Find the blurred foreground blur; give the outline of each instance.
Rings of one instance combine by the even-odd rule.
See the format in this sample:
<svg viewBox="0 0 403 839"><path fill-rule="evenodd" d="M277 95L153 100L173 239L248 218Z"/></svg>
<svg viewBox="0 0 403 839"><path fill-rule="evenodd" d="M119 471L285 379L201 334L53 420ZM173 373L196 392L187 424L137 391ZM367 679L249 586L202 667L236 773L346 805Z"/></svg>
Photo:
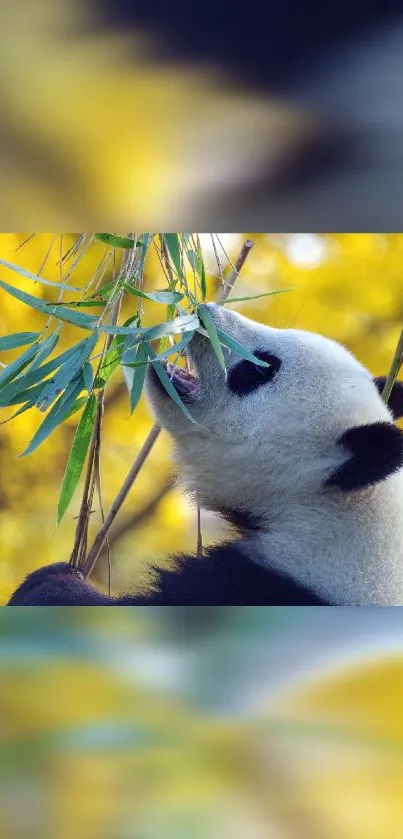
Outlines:
<svg viewBox="0 0 403 839"><path fill-rule="evenodd" d="M400 609L172 609L96 609L1 610L0 618L1 693L0 698L0 836L8 839L65 837L81 839L111 839L204 837L342 839L397 839L401 836L403 765L402 701L403 630Z"/></svg>
<svg viewBox="0 0 403 839"><path fill-rule="evenodd" d="M398 230L401 226L403 185L402 116L403 13L397 0L374 0L360 9L342 0L335 7L291 0L266 8L256 1L238 9L227 1L211 9L209 4L127 2L39 0L35 5L22 0L10 4L2 2L4 14L0 37L1 103L0 163L3 229L76 229L150 227L157 229L196 229L347 230Z"/></svg>

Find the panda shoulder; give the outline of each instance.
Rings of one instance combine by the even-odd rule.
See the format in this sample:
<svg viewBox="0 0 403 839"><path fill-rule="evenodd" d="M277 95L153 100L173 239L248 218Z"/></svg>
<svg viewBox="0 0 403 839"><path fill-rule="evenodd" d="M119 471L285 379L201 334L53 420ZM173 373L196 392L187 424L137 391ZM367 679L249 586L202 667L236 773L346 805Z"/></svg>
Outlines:
<svg viewBox="0 0 403 839"><path fill-rule="evenodd" d="M234 605L328 605L311 591L295 582L290 578L268 567L263 568L250 558L241 544L229 542L206 550L202 556L186 555L177 556L171 559L170 567L164 569L153 567L152 571L154 576L152 584L154 591L149 602L158 605L208 605L213 606Z"/></svg>

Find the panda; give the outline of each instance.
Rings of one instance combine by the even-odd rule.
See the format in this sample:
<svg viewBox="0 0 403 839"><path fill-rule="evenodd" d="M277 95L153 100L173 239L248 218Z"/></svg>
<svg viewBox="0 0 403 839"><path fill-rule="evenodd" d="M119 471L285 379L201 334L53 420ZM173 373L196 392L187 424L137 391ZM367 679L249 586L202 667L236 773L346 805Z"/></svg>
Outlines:
<svg viewBox="0 0 403 839"><path fill-rule="evenodd" d="M319 335L296 329L279 329L262 325L216 304L207 304L216 326L266 364L260 366L228 349L224 372L209 340L197 331L189 344L195 375L177 369L171 380L195 421L191 422L165 391L151 364L147 374L147 394L157 420L171 435L184 486L202 506L222 515L236 527L237 539L208 549L202 557L180 556L170 570L158 570L149 591L111 598L95 590L78 571L61 562L31 573L11 598L8 605L166 605L197 606L244 605L369 605L384 606L403 605L403 434L392 421L403 416L403 384L396 382L388 408L380 396L386 379L374 379L344 346Z"/></svg>

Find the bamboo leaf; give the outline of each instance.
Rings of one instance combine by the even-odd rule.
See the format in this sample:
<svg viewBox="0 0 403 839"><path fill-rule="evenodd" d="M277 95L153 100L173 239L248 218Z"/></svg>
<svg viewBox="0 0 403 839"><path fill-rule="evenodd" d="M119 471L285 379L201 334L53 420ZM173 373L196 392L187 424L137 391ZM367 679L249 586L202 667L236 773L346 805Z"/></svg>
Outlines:
<svg viewBox="0 0 403 839"><path fill-rule="evenodd" d="M199 326L199 317L195 314L190 315L184 315L154 327L148 329L140 330L143 334L143 340L150 341L165 336L196 330Z"/></svg>
<svg viewBox="0 0 403 839"><path fill-rule="evenodd" d="M186 348L191 341L195 333L195 331L186 334L182 340L170 346L164 351L157 354L155 360L158 361L164 360L173 355L179 355L182 350ZM131 361L128 354L134 351L129 349L128 353L123 355L122 362L122 366L129 368L134 368L140 366L140 364L148 363L148 359L146 362ZM150 363L154 363L154 361L150 361Z"/></svg>
<svg viewBox="0 0 403 839"><path fill-rule="evenodd" d="M182 274L181 259L181 255L179 237L177 233L164 233L163 235L169 254L171 258L176 271L179 278Z"/></svg>
<svg viewBox="0 0 403 839"><path fill-rule="evenodd" d="M199 265L198 258L196 252L190 249L188 249L187 251L186 249L186 254L192 268L195 273L199 273Z"/></svg>
<svg viewBox="0 0 403 839"><path fill-rule="evenodd" d="M89 362L85 362L83 369L83 375L84 385L88 393L90 393L93 387L94 379L94 375L92 366Z"/></svg>
<svg viewBox="0 0 403 839"><path fill-rule="evenodd" d="M40 383L29 388L21 390L13 396L7 398L3 396L3 391L0 392L0 407L8 407L13 405L20 404L28 400L33 400L31 405L34 405L38 396L43 388L43 384L41 381ZM4 391L8 390L5 386Z"/></svg>
<svg viewBox="0 0 403 839"><path fill-rule="evenodd" d="M188 346L194 335L196 330L185 333L185 337L178 342L170 346L165 350L157 354L156 360L162 360L171 356L171 355L180 353L184 349Z"/></svg>
<svg viewBox="0 0 403 839"><path fill-rule="evenodd" d="M88 396L83 396L76 399L71 408L65 417L65 420L69 419L69 418L77 412L83 405L87 403L88 399Z"/></svg>
<svg viewBox="0 0 403 839"><path fill-rule="evenodd" d="M225 361L220 342L215 324L210 312L206 305L199 305L198 312L200 319L203 323L208 335L221 367L226 373L226 368Z"/></svg>
<svg viewBox="0 0 403 839"><path fill-rule="evenodd" d="M91 394L84 409L77 427L70 452L59 497L58 508L57 523L60 523L70 503L78 484L87 454L97 412L97 400L95 395Z"/></svg>
<svg viewBox="0 0 403 839"><path fill-rule="evenodd" d="M127 388L130 396L131 391L134 379L134 368L140 365L136 362L137 352L137 348L139 345L136 347L131 347L126 349L122 357L122 370ZM147 362L142 362L143 365ZM148 355L147 360L148 362Z"/></svg>
<svg viewBox="0 0 403 839"><path fill-rule="evenodd" d="M54 404L38 429L26 450L20 456L25 456L33 452L53 431L68 415L72 407L83 388L83 384L82 375L79 378L69 383L65 391Z"/></svg>
<svg viewBox="0 0 403 839"><path fill-rule="evenodd" d="M191 341L196 331L193 331L186 334L184 338L178 342L170 346L165 350L156 354L155 360L160 361L168 358L173 355L178 355L182 350L186 348ZM144 362L139 362L135 360L131 361L131 357L135 358L135 353L132 347L124 352L122 359L122 367L133 368L140 366L142 364L148 363L148 359ZM132 356L129 356L131 352ZM149 362L153 364L153 361Z"/></svg>
<svg viewBox="0 0 403 839"><path fill-rule="evenodd" d="M46 363L36 370L29 370L17 379L4 386L0 392L0 405L15 404L15 399L27 388L39 382L43 390L45 377L75 355L77 351L77 347L81 346L87 339L84 340L75 345L62 353L57 357Z"/></svg>
<svg viewBox="0 0 403 839"><path fill-rule="evenodd" d="M56 288L69 291L81 291L81 288L71 286L67 284L59 283L45 279L36 274L34 274L18 265L11 263L6 260L0 258L0 263L6 267L27 278L39 283L44 284Z"/></svg>
<svg viewBox="0 0 403 839"><path fill-rule="evenodd" d="M116 336L113 340L104 358L97 377L97 386L103 387L112 375L121 362L125 341L125 336Z"/></svg>
<svg viewBox="0 0 403 839"><path fill-rule="evenodd" d="M270 366L270 364L258 358L252 353L220 329L217 329L217 333L221 343L225 345L238 355L246 359L251 361L258 366L262 366L266 367Z"/></svg>
<svg viewBox="0 0 403 839"><path fill-rule="evenodd" d="M204 262L202 252L200 245L199 244L197 251L198 263L200 279L201 291L203 302L206 298L207 290L206 276Z"/></svg>
<svg viewBox="0 0 403 839"><path fill-rule="evenodd" d="M101 298L103 302L106 302L110 297L112 293L120 284L116 279L107 283L101 288L96 291L96 296ZM84 302L92 302L92 298L87 298L89 300Z"/></svg>
<svg viewBox="0 0 403 839"><path fill-rule="evenodd" d="M142 249L138 269L138 275L141 277L143 273L146 255L150 239L150 233L143 233Z"/></svg>
<svg viewBox="0 0 403 839"><path fill-rule="evenodd" d="M40 346L38 342L36 342L16 359L4 368L0 375L0 384L2 387L12 380L31 362L38 352Z"/></svg>
<svg viewBox="0 0 403 839"><path fill-rule="evenodd" d="M154 363L154 368L165 390L175 403L190 421L195 424L198 424L192 416L181 399L170 379L162 363L157 360L157 356L152 347L148 344L148 353L150 360Z"/></svg>
<svg viewBox="0 0 403 839"><path fill-rule="evenodd" d="M133 336L132 345L144 341L149 341L157 339L166 335L179 334L183 332L190 331L198 328L200 322L196 314L180 316L174 319L155 326L146 328L134 327L136 328L121 326L100 326L100 331L116 335L124 334Z"/></svg>
<svg viewBox="0 0 403 839"><path fill-rule="evenodd" d="M79 307L83 308L88 307L95 307L99 308L105 305L105 299L95 299L91 300L87 299L89 300L63 302L63 303L56 302L52 305L56 307L60 306L71 307ZM57 315L58 308L55 308L55 314Z"/></svg>
<svg viewBox="0 0 403 839"><path fill-rule="evenodd" d="M166 313L166 320L168 321L172 319L175 315L175 311L176 307L172 303L167 306ZM163 352L165 350L169 347L169 336L163 336L160 341L159 352Z"/></svg>
<svg viewBox="0 0 403 839"><path fill-rule="evenodd" d="M40 344L38 352L30 367L30 370L34 370L40 367L43 361L50 355L57 344L59 340L59 333L54 333L47 339Z"/></svg>
<svg viewBox="0 0 403 839"><path fill-rule="evenodd" d="M10 417L6 420L0 422L0 426L1 425L5 424L11 421L19 415L23 413L29 409L32 408L34 403L32 401L28 401L30 402L27 402L23 405Z"/></svg>
<svg viewBox="0 0 403 839"><path fill-rule="evenodd" d="M71 311L64 306L55 307L54 304L45 302L41 299L20 290L0 280L0 286L7 292L14 297L32 308L52 316L53 315L62 320L68 322L81 328L90 330L95 328L98 322L97 318L78 312Z"/></svg>
<svg viewBox="0 0 403 839"><path fill-rule="evenodd" d="M136 356L136 360L139 366L133 372L133 376L130 391L130 409L132 414L136 408L141 396L147 370L148 352L147 347L144 343L140 343L137 349Z"/></svg>
<svg viewBox="0 0 403 839"><path fill-rule="evenodd" d="M177 292L161 290L153 292L143 292L136 288L124 283L124 287L127 292L135 296L150 300L156 302L166 304L175 304L184 298L184 294Z"/></svg>
<svg viewBox="0 0 403 839"><path fill-rule="evenodd" d="M240 297L230 297L217 303L217 305L221 306L233 303L260 299L261 298L288 292L294 290L293 288L287 288L274 291L263 293L256 295Z"/></svg>
<svg viewBox="0 0 403 839"><path fill-rule="evenodd" d="M20 333L16 333L0 338L0 351L3 351L12 349L29 344L35 341L39 338L40 333L36 332L22 332Z"/></svg>
<svg viewBox="0 0 403 839"><path fill-rule="evenodd" d="M72 381L79 372L81 371L91 352L94 348L98 340L98 335L95 331L93 335L76 345L76 352L61 366L56 374L45 386L36 403L41 410L46 409L54 400L60 391L65 389L68 383Z"/></svg>
<svg viewBox="0 0 403 839"><path fill-rule="evenodd" d="M133 249L135 245L135 241L131 238L119 236L115 234L107 233L93 233L94 238L114 247L117 247L125 249Z"/></svg>

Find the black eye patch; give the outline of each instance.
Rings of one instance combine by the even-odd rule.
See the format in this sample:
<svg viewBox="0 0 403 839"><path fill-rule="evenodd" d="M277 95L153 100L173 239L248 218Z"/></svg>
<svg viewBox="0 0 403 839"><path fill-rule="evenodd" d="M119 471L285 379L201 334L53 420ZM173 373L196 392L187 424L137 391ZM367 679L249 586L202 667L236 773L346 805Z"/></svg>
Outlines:
<svg viewBox="0 0 403 839"><path fill-rule="evenodd" d="M271 366L267 367L259 366L248 360L243 360L229 370L228 375L227 383L229 390L239 396L245 396L251 393L258 388L272 380L281 366L281 360L276 356L266 352L258 351L254 351L254 355L260 360L267 362Z"/></svg>

